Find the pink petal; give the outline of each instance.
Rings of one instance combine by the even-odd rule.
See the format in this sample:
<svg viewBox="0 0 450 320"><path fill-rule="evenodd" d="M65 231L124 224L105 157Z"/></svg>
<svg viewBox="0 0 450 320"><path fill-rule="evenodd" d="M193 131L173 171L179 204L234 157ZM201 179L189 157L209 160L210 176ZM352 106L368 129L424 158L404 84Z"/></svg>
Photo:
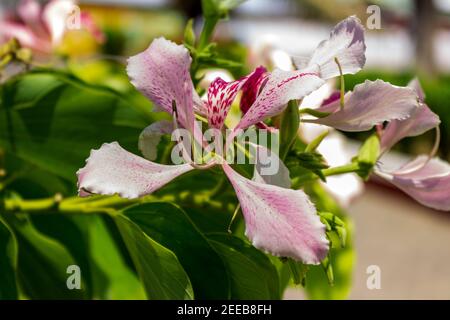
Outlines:
<svg viewBox="0 0 450 320"><path fill-rule="evenodd" d="M173 121L161 120L150 125L143 130L139 137L139 142L138 146L140 150L146 159L153 160L157 159L157 147L163 135L172 133L174 129Z"/></svg>
<svg viewBox="0 0 450 320"><path fill-rule="evenodd" d="M399 120L405 119L411 116L419 106L418 100L414 91L410 88L394 86L386 82L379 80L374 81L366 81L362 84L355 86L354 91L346 93L345 98L345 107L342 109L338 108L335 112L325 117L317 119L305 119L302 121L330 126L343 131L366 131L378 124L382 124L384 121ZM335 100L334 104L339 103Z"/></svg>
<svg viewBox="0 0 450 320"><path fill-rule="evenodd" d="M106 40L105 35L95 22L90 14L86 12L82 12L81 15L81 25L98 41L96 42L102 43Z"/></svg>
<svg viewBox="0 0 450 320"><path fill-rule="evenodd" d="M389 172L383 171L382 167L376 170L377 174L391 183L420 203L426 206L439 210L450 211L450 164L435 157L427 162L428 156L419 156L414 160L397 170Z"/></svg>
<svg viewBox="0 0 450 320"><path fill-rule="evenodd" d="M326 79L339 76L340 72L334 58L337 58L342 68L343 74L353 74L359 71L364 65L366 60L365 55L364 28L357 17L351 16L335 26L330 35L329 39L321 42L314 52L308 64L309 67L318 67L321 78Z"/></svg>
<svg viewBox="0 0 450 320"><path fill-rule="evenodd" d="M3 37L7 39L16 38L23 47L29 48L38 51L46 53L51 52L52 48L51 42L41 38L36 35L31 29L24 25L12 22L4 21L0 21L0 38Z"/></svg>
<svg viewBox="0 0 450 320"><path fill-rule="evenodd" d="M195 113L202 116L207 116L207 106L206 102L201 99L195 89L193 89L193 105L194 113Z"/></svg>
<svg viewBox="0 0 450 320"><path fill-rule="evenodd" d="M317 111L322 112L328 112L332 113L336 111L337 111L340 106L340 91L333 91L331 95L326 99L323 101L322 105L318 108L316 108Z"/></svg>
<svg viewBox="0 0 450 320"><path fill-rule="evenodd" d="M30 26L33 26L39 23L40 23L41 7L40 3L38 1L34 0L21 0L18 5L17 10L19 16L21 20L25 23Z"/></svg>
<svg viewBox="0 0 450 320"><path fill-rule="evenodd" d="M423 102L425 99L425 94L421 85L418 79L416 78L415 78L408 83L408 87L412 88L416 93L417 94L420 101Z"/></svg>
<svg viewBox="0 0 450 320"><path fill-rule="evenodd" d="M290 71L284 71L276 68L268 77L267 82L253 104L237 125L236 129L244 129L250 126L258 123L269 117L279 114L283 111L287 103L291 100L300 99L320 87L325 82L312 72Z"/></svg>
<svg viewBox="0 0 450 320"><path fill-rule="evenodd" d="M218 76L209 86L207 95L208 99L207 108L207 114L208 122L210 127L219 129L222 127L229 110L238 92L242 87L245 83L248 78L249 77L245 77L239 80L231 82L227 82L222 79Z"/></svg>
<svg viewBox="0 0 450 320"><path fill-rule="evenodd" d="M262 86L267 78L267 69L261 66L256 68L252 75L248 79L242 88L242 94L240 102L240 108L243 114L247 112L251 106L255 101L260 91Z"/></svg>
<svg viewBox="0 0 450 320"><path fill-rule="evenodd" d="M414 111L410 117L404 120L393 120L388 123L384 130L381 130L381 137L380 142L382 151L388 150L399 141L406 137L418 136L433 128L439 126L440 120L438 116L429 109L427 105L421 103L420 106Z"/></svg>
<svg viewBox="0 0 450 320"><path fill-rule="evenodd" d="M42 14L42 20L47 28L52 40L53 45L58 45L61 41L66 31L66 27L67 20L69 16L73 11L75 7L75 2L71 0L51 0L44 8Z"/></svg>
<svg viewBox="0 0 450 320"><path fill-rule="evenodd" d="M163 165L148 161L129 152L123 149L117 142L107 144L103 144L100 149L91 151L90 157L86 161L86 166L77 171L78 181L78 187L80 196L85 196L91 194L96 194L109 195L118 194L122 197L127 198L137 198L152 193L180 175L193 169L189 164L175 165Z"/></svg>
<svg viewBox="0 0 450 320"><path fill-rule="evenodd" d="M246 225L246 235L255 247L268 252L276 256L290 257L308 264L318 264L327 254L329 247L329 243L325 235L325 227L320 220L313 205L306 194L300 190L287 189L246 179L233 170L228 164L224 162L223 167L235 190L241 206Z"/></svg>
<svg viewBox="0 0 450 320"><path fill-rule="evenodd" d="M163 38L156 38L151 44L148 49L139 54L129 58L128 63L127 72L133 85L146 96L165 111L172 114L172 102L176 101L178 120L181 125L192 132L194 120L193 105L193 85L189 71L192 60L187 49L184 46L176 44Z"/></svg>

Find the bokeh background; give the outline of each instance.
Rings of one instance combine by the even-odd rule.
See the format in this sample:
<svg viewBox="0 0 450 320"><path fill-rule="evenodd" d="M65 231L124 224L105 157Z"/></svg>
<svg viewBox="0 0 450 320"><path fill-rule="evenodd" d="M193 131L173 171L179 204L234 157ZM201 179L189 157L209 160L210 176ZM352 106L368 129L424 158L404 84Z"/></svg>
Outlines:
<svg viewBox="0 0 450 320"><path fill-rule="evenodd" d="M282 66L286 63L286 56L305 56L312 52L320 40L328 37L329 31L335 23L350 15L357 15L364 24L370 15L367 11L369 5L379 5L382 28L366 31L367 61L365 69L354 76L346 76L346 87L350 88L366 79L382 79L398 85L405 85L416 75L425 89L427 105L442 118L439 156L450 161L450 0L392 0L374 1L338 0L249 0L232 12L229 20L220 24L215 35L221 55L243 63L227 72L217 69L218 74L236 78L257 65L268 62ZM450 299L450 214L425 208L400 192L376 181L371 181L364 186L342 185L347 210L354 219L356 262L350 299ZM189 18L198 18L201 14L201 0L85 0L79 2L82 9L90 12L108 38L104 44L98 44L86 33L79 31L69 34L60 49L61 53L70 57L70 68L85 81L96 83L122 91L132 91L124 70L124 64L127 57L145 49L154 37L163 36L182 43L184 27ZM385 161L400 161L416 154L429 152L434 142L434 132L429 132L419 137L404 140L395 148L394 159ZM366 285L367 269L371 265L380 266L382 275L381 290L369 290ZM364 135L348 135L349 150L356 150L358 142ZM294 288L287 291L286 299L303 299L301 291ZM12 10L17 1L1 0L0 7L2 11ZM202 20L196 19L196 29L200 30Z"/></svg>

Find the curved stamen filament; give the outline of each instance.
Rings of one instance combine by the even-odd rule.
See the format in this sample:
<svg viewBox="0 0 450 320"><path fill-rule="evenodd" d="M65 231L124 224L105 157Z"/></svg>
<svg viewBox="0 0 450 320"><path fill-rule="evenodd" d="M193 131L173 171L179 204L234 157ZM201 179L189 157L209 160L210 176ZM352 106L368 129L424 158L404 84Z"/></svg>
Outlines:
<svg viewBox="0 0 450 320"><path fill-rule="evenodd" d="M337 57L335 57L334 60L338 67L340 75L340 106L342 110L344 108L344 104L345 86L345 82L341 65Z"/></svg>

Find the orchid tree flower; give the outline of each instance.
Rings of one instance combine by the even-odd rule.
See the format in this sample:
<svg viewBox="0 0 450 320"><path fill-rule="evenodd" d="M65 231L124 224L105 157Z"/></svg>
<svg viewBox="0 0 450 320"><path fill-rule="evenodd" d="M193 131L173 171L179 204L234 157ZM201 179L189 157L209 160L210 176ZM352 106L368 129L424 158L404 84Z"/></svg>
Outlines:
<svg viewBox="0 0 450 320"><path fill-rule="evenodd" d="M410 88L397 87L381 80L365 82L356 86L353 91L345 93L343 75L355 73L362 69L366 61L365 54L364 28L357 17L352 16L337 24L330 33L329 39L322 41L315 50L310 58L303 58L293 57L294 62L298 69L314 72L320 77L325 80L341 76L341 91L334 92L320 107L312 110L308 107L302 110L313 115L316 119L302 118L303 122L325 125L343 131L366 131L385 121L405 119L411 115L419 105L416 93Z"/></svg>
<svg viewBox="0 0 450 320"><path fill-rule="evenodd" d="M78 171L78 179L79 195L85 196L93 193L107 195L117 194L126 198L137 198L154 192L175 178L196 168L202 169L215 165L221 166L236 192L246 224L246 235L255 247L277 256L288 257L310 264L317 264L326 257L329 247L324 224L320 220L313 204L302 190L294 190L274 184L266 177L256 174L253 180L248 179L237 172L225 161L218 162L212 161L202 167L190 161L176 165L162 165L137 156L121 148L117 142L102 145L99 150L93 150L86 162L86 166ZM163 38L159 38L154 40L147 50L129 59L127 71L133 85L163 110L172 115L175 121L171 123L153 124L141 135L141 148L146 145L145 141L165 133L168 128L181 127L190 131L197 141L197 128L194 123L195 113L205 115L210 128L223 129L225 119L238 92L244 88L257 92L256 97L233 131L232 136L245 129L283 111L288 101L302 98L322 85L325 81L312 72L275 70L267 76L264 87L255 90L255 77L259 77L263 69L257 69L250 75L236 81L227 82L219 78L213 81L208 89L206 102L201 100L194 89L190 73L191 58L187 49ZM281 172L286 172L281 164ZM274 160L282 161L273 155Z"/></svg>
<svg viewBox="0 0 450 320"><path fill-rule="evenodd" d="M67 29L67 22L69 17L74 11L76 3L74 0L51 0L44 7L36 0L20 0L17 7L17 18L5 17L0 17L0 38L8 40L12 38L16 38L22 46L41 53L50 53L60 44ZM89 14L81 11L79 19L80 25L91 33L99 43L104 41L104 35L98 28Z"/></svg>
<svg viewBox="0 0 450 320"><path fill-rule="evenodd" d="M430 155L420 155L411 161L394 170L387 169L385 165L379 164L375 169L375 174L398 188L423 205L439 210L450 211L450 164L434 156L440 139L436 139L436 143ZM424 101L425 96L421 87L417 79L415 79L408 84L417 94L420 102L420 106L411 117L403 120L394 120L388 123L384 128L380 126L378 132L380 136L381 148L382 152L388 152L391 147L403 138L416 136L434 128L438 130L440 122L439 117L431 111Z"/></svg>
<svg viewBox="0 0 450 320"><path fill-rule="evenodd" d="M322 79L330 79L338 76L342 74L353 74L361 70L366 61L365 54L364 28L359 19L355 16L351 16L336 25L332 30L328 39L321 42L310 57L293 57L294 63L299 70L307 69L314 70Z"/></svg>

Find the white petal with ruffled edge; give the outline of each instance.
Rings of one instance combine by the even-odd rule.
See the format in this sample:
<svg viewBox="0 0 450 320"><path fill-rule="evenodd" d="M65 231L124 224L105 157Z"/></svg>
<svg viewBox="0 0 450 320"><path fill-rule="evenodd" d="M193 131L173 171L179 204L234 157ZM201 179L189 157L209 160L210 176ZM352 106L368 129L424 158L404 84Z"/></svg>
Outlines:
<svg viewBox="0 0 450 320"><path fill-rule="evenodd" d="M165 165L157 164L135 155L125 150L116 142L103 144L100 149L91 151L90 157L86 161L86 166L77 171L79 192L80 196L85 196L91 194L96 194L109 195L118 194L122 197L127 198L137 198L152 193L180 175L193 169L189 164L175 165Z"/></svg>
<svg viewBox="0 0 450 320"><path fill-rule="evenodd" d="M228 164L224 162L223 167L235 190L241 206L246 225L246 235L255 247L281 257L290 257L308 264L319 264L322 259L326 257L329 249L329 243L326 238L325 227L321 222L314 206L304 192L300 190L287 189L272 185L253 181L245 178L233 170Z"/></svg>
<svg viewBox="0 0 450 320"><path fill-rule="evenodd" d="M364 28L358 18L352 16L338 23L333 29L328 40L322 41L314 52L308 64L309 67L316 67L319 71L320 77L324 79L329 79L340 75L339 68L334 59L337 58L341 66L343 74L353 74L359 71L364 65L366 60L365 55Z"/></svg>
<svg viewBox="0 0 450 320"><path fill-rule="evenodd" d="M187 49L182 45L178 45L171 41L161 38L156 38L145 51L128 59L127 72L132 84L140 91L158 106L170 114L172 114L173 108L173 101L176 102L178 121L183 127L193 132L194 115L193 108L194 101L193 84L189 73L191 62L191 58Z"/></svg>

